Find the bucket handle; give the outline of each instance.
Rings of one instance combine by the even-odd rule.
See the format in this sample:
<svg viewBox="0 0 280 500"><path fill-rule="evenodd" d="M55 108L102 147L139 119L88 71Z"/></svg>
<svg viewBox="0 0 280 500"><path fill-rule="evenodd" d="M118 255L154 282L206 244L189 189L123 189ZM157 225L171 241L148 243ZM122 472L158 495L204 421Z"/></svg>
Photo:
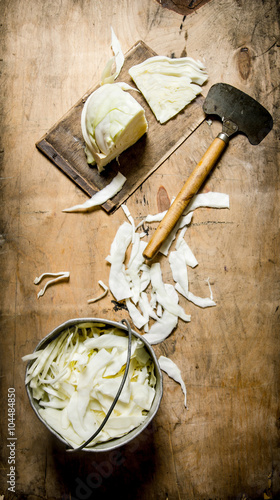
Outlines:
<svg viewBox="0 0 280 500"><path fill-rule="evenodd" d="M128 343L127 358L125 371L121 382L119 388L113 401L104 419L98 428L89 439L86 440L83 444L76 448L69 448L65 451L71 452L75 451L80 451L84 448L98 435L105 425L109 418L114 408L117 403L125 383L128 374L130 362L131 354L131 345L132 339L131 328L129 323L125 318L120 322L125 325L126 325L128 333Z"/></svg>

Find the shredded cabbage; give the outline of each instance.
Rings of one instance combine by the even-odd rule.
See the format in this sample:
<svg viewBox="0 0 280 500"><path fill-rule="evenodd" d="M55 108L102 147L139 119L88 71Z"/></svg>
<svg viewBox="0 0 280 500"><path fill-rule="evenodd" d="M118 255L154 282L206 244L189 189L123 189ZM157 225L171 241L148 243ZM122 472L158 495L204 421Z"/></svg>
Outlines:
<svg viewBox="0 0 280 500"><path fill-rule="evenodd" d="M155 263L151 265L151 281L152 287L156 294L157 302L165 309L172 314L180 318L185 321L190 321L190 315L187 315L181 306L174 300L172 296L167 293L166 289L162 280L162 275L161 270L160 263Z"/></svg>
<svg viewBox="0 0 280 500"><path fill-rule="evenodd" d="M229 195L227 194L215 192L209 192L207 193L200 193L194 196L184 212L184 215L194 211L195 209L203 207L214 208L229 208Z"/></svg>
<svg viewBox="0 0 280 500"><path fill-rule="evenodd" d="M185 240L184 241L184 237L187 227L184 227L181 231L178 237L176 242L175 249L184 252L185 261L187 265L193 268L197 266L198 262L189 246Z"/></svg>
<svg viewBox="0 0 280 500"><path fill-rule="evenodd" d="M181 372L177 365L169 358L168 358L164 356L160 356L158 360L161 370L165 371L168 375L171 379L172 378L181 385L182 390L184 394L184 402L186 409L187 407L187 393L185 384L182 378Z"/></svg>
<svg viewBox="0 0 280 500"><path fill-rule="evenodd" d="M164 310L161 316L160 312L159 315L160 315L150 328L148 332L143 335L143 336L151 345L160 343L164 341L172 332L176 327L178 323L178 316L172 313L167 310ZM165 288L166 292L174 302L178 303L178 295L175 290L174 286L170 284L165 284Z"/></svg>
<svg viewBox="0 0 280 500"><path fill-rule="evenodd" d="M210 287L211 297L209 298L203 298L196 296L189 290L188 285L188 275L187 266L191 260L192 265L196 263L193 260L193 255L186 243L182 238L175 251L169 253L169 259L170 266L173 278L176 284L175 289L188 300L194 303L194 304L203 308L208 307L214 306L217 304L213 301L211 289ZM210 288L209 281L208 283Z"/></svg>
<svg viewBox="0 0 280 500"><path fill-rule="evenodd" d="M191 223L193 212L188 213L188 214L181 216L175 226L162 244L159 250L159 252L166 256L167 256L171 246L176 237L177 232L182 228L183 228Z"/></svg>
<svg viewBox="0 0 280 500"><path fill-rule="evenodd" d="M135 326L139 329L140 329L147 323L149 318L142 315L138 309L133 303L130 299L126 299L126 305L131 318Z"/></svg>
<svg viewBox="0 0 280 500"><path fill-rule="evenodd" d="M202 193L195 195L190 203L187 207L183 214L178 221L173 229L160 247L159 252L166 256L167 256L172 243L175 240L177 232L181 229L191 224L194 209L203 207L214 208L229 208L229 197L227 194L214 192L209 192L207 193ZM167 211L167 210L154 215L148 214L144 221L149 223L154 222L160 222L164 217Z"/></svg>
<svg viewBox="0 0 280 500"><path fill-rule="evenodd" d="M63 272L55 273L47 272L45 273L44 273L40 276L35 278L34 283L36 285L38 285L42 280L43 279L48 276L52 276L53 278L46 283L42 289L38 292L37 297L39 298L44 295L44 294L46 290L49 286L62 281L68 280L70 276L70 272Z"/></svg>
<svg viewBox="0 0 280 500"><path fill-rule="evenodd" d="M126 177L119 172L117 174L108 185L93 195L92 197L82 204L76 205L70 208L64 209L63 212L86 212L95 207L98 207L103 204L107 201L112 198L121 190L123 186L126 181Z"/></svg>
<svg viewBox="0 0 280 500"><path fill-rule="evenodd" d="M203 308L216 305L210 288L210 298L198 297L189 291L187 266L194 267L199 264L184 238L186 231L192 220L193 211L200 207L229 208L229 198L227 194L211 192L196 195L193 199L191 206L180 218L166 243L161 247L161 252L168 257L171 271L175 286L171 284L173 291L168 288L168 284L163 282L161 267L159 262L147 265L142 254L148 242L141 240L147 234L137 232L144 222L153 222L162 220L165 212L148 216L136 226L133 218L127 206L123 204L122 208L129 222L124 222L119 228L112 242L110 253L106 259L111 265L109 279L109 287L117 301L125 300L129 314L136 328L143 329L146 338L152 345L161 342L169 336L177 325L179 317L185 321L191 321L190 317L179 304L178 293L194 304ZM170 247L177 234L179 232L175 245L175 251L170 252ZM130 248L130 257L127 263L127 256Z"/></svg>
<svg viewBox="0 0 280 500"><path fill-rule="evenodd" d="M104 69L101 78L101 85L108 83L113 83L119 74L123 66L124 60L124 55L122 51L120 43L114 32L113 28L111 26L111 47L115 56L109 60ZM113 67L115 64L115 71L116 72L112 73Z"/></svg>
<svg viewBox="0 0 280 500"><path fill-rule="evenodd" d="M24 361L32 360L27 370L26 383L30 384L31 392L41 407L38 411L41 417L73 447L78 447L90 437L103 421L105 416L114 399L124 372L126 363L128 339L124 332L116 327L89 323L77 325L66 330L53 340L44 348L37 352L23 357ZM144 421L154 399L156 379L154 372L154 364L142 341L134 337L132 341L131 360L127 379L120 397L109 419L102 430L88 446L92 447L97 443L121 436L138 426Z"/></svg>
<svg viewBox="0 0 280 500"><path fill-rule="evenodd" d="M209 192L196 195L179 220L165 245L161 248L161 252L168 257L171 273L175 286L170 283L164 283L160 263L156 262L148 265L145 261L143 255L147 242L142 240L147 234L137 232L144 222L149 223L161 221L166 212L148 216L136 226L133 218L127 206L123 204L122 209L128 220L119 227L111 245L110 253L106 259L110 264L109 286L110 290L118 301L124 300L131 318L136 328L143 329L143 337L152 345L163 342L173 331L177 326L179 318L186 322L192 319L179 304L179 294L201 308L215 306L209 280L207 280L210 292L210 297L197 297L189 290L188 275L188 266L193 268L199 264L193 253L185 240L186 231L192 220L193 211L200 207L229 208L229 196L222 193ZM162 355L159 359L161 369L180 384L184 393L186 407L186 388L179 370L175 363ZM120 370L125 358L120 356L121 361L115 360L106 369L105 376L112 376ZM143 390L137 388L137 403L141 401ZM177 235L179 231L175 246L175 250L170 252L170 247ZM102 405L107 407L106 399L103 393ZM56 401L57 406L63 407L62 402ZM130 248L130 255L128 260L127 256ZM116 367L115 371L109 368ZM94 343L90 340L92 348Z"/></svg>
<svg viewBox="0 0 280 500"><path fill-rule="evenodd" d="M87 302L89 303L93 303L101 299L107 295L109 288L104 284L102 280L99 280L98 283L103 289L105 291L98 296L94 298L88 300Z"/></svg>
<svg viewBox="0 0 280 500"><path fill-rule="evenodd" d="M172 252L170 252L169 257L170 269L171 267L172 274L174 281L182 287L182 289L188 291L188 273L187 269L185 256L181 246L179 250L176 250Z"/></svg>
<svg viewBox="0 0 280 500"><path fill-rule="evenodd" d="M109 287L112 293L118 301L131 297L132 293L127 277L124 271L124 262L127 249L132 239L132 228L131 224L124 222L119 228L111 246L110 253L106 260L110 262L111 264L109 279Z"/></svg>

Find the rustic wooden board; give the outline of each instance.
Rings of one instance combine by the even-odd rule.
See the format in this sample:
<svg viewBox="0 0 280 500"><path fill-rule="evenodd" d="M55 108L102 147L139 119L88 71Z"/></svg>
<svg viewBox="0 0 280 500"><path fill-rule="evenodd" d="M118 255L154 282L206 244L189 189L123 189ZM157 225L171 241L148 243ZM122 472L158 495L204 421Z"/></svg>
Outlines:
<svg viewBox="0 0 280 500"><path fill-rule="evenodd" d="M46 156L86 193L91 196L99 190L105 187L119 171L127 178L122 190L111 200L105 203L103 207L107 212L111 212L118 208L143 182L150 175L171 155L205 118L202 108L203 97L199 96L187 107L173 119L162 125L158 122L141 94L136 91L133 95L145 110L149 128L147 133L133 146L119 156L118 161L113 160L100 175L97 168L88 166L84 151L84 144L80 124L81 114L85 100L97 87L94 87L87 92L69 111L58 123L54 125L36 145ZM117 80L126 82L134 86L128 72L130 67L156 54L143 41L139 41L126 53L124 66Z"/></svg>
<svg viewBox="0 0 280 500"><path fill-rule="evenodd" d="M279 100L279 16L277 0L211 0L186 18L165 6L167 1L136 0L102 1L2 0L0 37L2 48L0 67L2 73L0 98L1 120L1 236L0 401L1 405L0 442L0 495L7 500L92 500L110 500L120 491L124 500L207 500L276 499L280 497L279 330L280 311L279 304L280 265L279 198L280 129ZM99 279L108 284L110 266L105 260L115 233L126 217L121 209L111 213L101 209L87 214L65 214L61 209L83 200L87 195L34 147L35 142L93 85L92 75L100 75L110 54L110 25L114 29L125 51L141 38L159 54L178 57L187 55L204 61L209 73L209 86L218 81L230 83L253 96L270 111L274 119L274 128L259 146L252 146L242 134L232 138L226 152L208 178L202 190L229 193L230 210L198 209L184 237L198 260L198 267L189 270L189 288L196 295L209 297L208 276L217 306L203 310L180 299L181 304L191 316L191 323L180 321L171 336L155 348L156 355L170 357L180 368L187 390L188 411L184 408L182 388L165 374L163 398L158 412L151 425L134 441L112 454L66 453L65 448L39 421L29 403L24 384L25 364L21 358L32 351L41 339L55 327L70 318L91 316L121 321L128 313L116 307L111 294L90 305L87 300L100 294ZM220 122L207 120L129 197L127 205L137 224L150 213L163 211L221 128ZM8 388L16 390L16 492L9 491ZM45 271L70 271L70 280L48 288L44 296L37 300L38 288L32 281ZM168 259L158 256L161 262L164 282L173 283Z"/></svg>

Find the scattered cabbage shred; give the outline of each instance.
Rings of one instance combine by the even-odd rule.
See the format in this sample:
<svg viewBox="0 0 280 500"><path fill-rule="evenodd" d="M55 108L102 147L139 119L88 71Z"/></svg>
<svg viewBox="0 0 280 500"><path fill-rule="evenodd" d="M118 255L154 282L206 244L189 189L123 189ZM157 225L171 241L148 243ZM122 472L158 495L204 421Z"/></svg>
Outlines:
<svg viewBox="0 0 280 500"><path fill-rule="evenodd" d="M185 384L182 378L181 372L177 365L169 358L168 358L164 356L160 356L158 360L160 368L167 373L170 378L172 378L181 385L182 390L184 394L184 402L186 409L187 407L187 393Z"/></svg>
<svg viewBox="0 0 280 500"><path fill-rule="evenodd" d="M109 60L104 69L101 78L101 84L109 83L113 83L119 74L122 68L124 61L124 55L122 51L120 43L116 36L112 27L111 28L111 44L112 50L115 56ZM113 68L115 70L113 73Z"/></svg>
<svg viewBox="0 0 280 500"><path fill-rule="evenodd" d="M114 399L120 385L126 365L128 341L127 335L118 328L92 323L83 323L70 328L64 331L44 348L24 357L23 361L32 361L27 370L26 381L30 386L33 396L41 407L39 413L43 420L69 443L72 447L77 448L92 436L104 419ZM132 336L131 357L128 376L116 406L102 430L88 446L91 447L98 443L125 435L144 421L154 399L156 379L154 372L154 364L142 341Z"/></svg>
<svg viewBox="0 0 280 500"><path fill-rule="evenodd" d="M62 281L69 280L70 274L69 272L61 272L55 273L48 272L44 273L40 276L35 278L34 283L36 285L37 285L46 277L52 277L52 279L46 282L46 283L42 289L38 292L37 297L39 298L44 295L44 294L46 290L49 286Z"/></svg>
<svg viewBox="0 0 280 500"><path fill-rule="evenodd" d="M109 288L104 284L102 280L99 280L98 282L101 287L102 287L104 291L98 296L94 298L88 300L87 302L89 303L93 303L97 301L102 299L102 298L106 296L109 290Z"/></svg>
<svg viewBox="0 0 280 500"><path fill-rule="evenodd" d="M127 207L122 205L123 211L129 221L124 221L118 229L112 242L109 255L105 259L110 263L109 284L109 289L117 301L124 301L132 321L136 328L143 329L143 336L151 344L157 344L165 340L172 332L176 328L179 318L188 323L192 318L179 303L180 296L202 308L216 306L208 279L210 291L210 297L198 297L189 290L188 273L188 268L197 266L198 262L185 240L185 235L187 228L191 223L194 210L200 207L219 208L229 208L229 196L222 193L209 192L195 195L190 205L182 215L167 242L164 242L160 250L168 259L173 283L164 283L160 262L154 262L148 265L142 255L147 243L144 239L146 233L139 232L143 223L159 221L163 218L164 213L149 215L136 227L134 220ZM170 246L176 238L175 249L170 252Z"/></svg>
<svg viewBox="0 0 280 500"><path fill-rule="evenodd" d="M86 212L90 210L95 207L98 207L106 202L113 197L121 190L123 186L126 181L126 177L119 172L117 174L108 185L93 195L92 197L82 204L76 205L70 208L64 209L63 212Z"/></svg>
<svg viewBox="0 0 280 500"><path fill-rule="evenodd" d="M201 93L201 87L206 81L208 77L205 67L200 61L196 61L190 57L176 58L171 58L163 56L155 56L147 59L143 62L130 68L129 73L131 77L149 105L157 119L162 124L166 122L177 114L199 94Z"/></svg>
<svg viewBox="0 0 280 500"><path fill-rule="evenodd" d="M157 344L163 342L177 326L179 318L186 322L191 321L191 316L186 313L183 307L179 305L179 295L184 297L189 301L202 308L216 306L208 277L207 281L210 292L210 297L197 297L189 290L188 273L188 267L195 268L199 263L185 240L185 233L192 220L193 211L200 207L217 208L229 208L229 195L221 193L209 192L195 195L184 212L167 240L162 245L160 252L168 258L174 283L164 283L160 263L155 262L148 266L143 256L143 252L147 244L143 239L147 234L137 232L144 223L160 222L164 216L165 212L153 215L149 214L145 219L136 226L133 218L127 206L121 205L128 220L119 227L111 245L110 253L106 259L110 264L109 287L117 301L125 301L129 315L136 328L143 329L143 337L151 344ZM159 359L160 368L181 385L184 395L185 407L187 407L187 398L186 387L179 368L173 361L162 355ZM170 252L170 246L176 238L175 249ZM128 250L130 250L130 256L127 263Z"/></svg>

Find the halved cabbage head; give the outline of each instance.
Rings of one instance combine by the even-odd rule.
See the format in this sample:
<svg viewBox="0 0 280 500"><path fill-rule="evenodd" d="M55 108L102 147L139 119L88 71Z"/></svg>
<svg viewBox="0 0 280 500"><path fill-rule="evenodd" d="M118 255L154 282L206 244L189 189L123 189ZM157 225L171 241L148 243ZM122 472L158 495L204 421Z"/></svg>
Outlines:
<svg viewBox="0 0 280 500"><path fill-rule="evenodd" d="M141 63L130 68L129 73L136 85L143 95L157 119L161 124L167 121L178 113L198 95L201 91L201 86L208 78L204 65L200 61L196 61L189 57L177 58L171 58L163 56L154 56Z"/></svg>
<svg viewBox="0 0 280 500"><path fill-rule="evenodd" d="M105 84L100 87L90 95L84 105L81 117L81 124L83 136L86 144L85 150L88 163L92 164L96 163L99 172L101 172L107 164L140 139L141 136L147 131L148 127L144 110L140 104L128 93L120 88L118 85L114 84Z"/></svg>

